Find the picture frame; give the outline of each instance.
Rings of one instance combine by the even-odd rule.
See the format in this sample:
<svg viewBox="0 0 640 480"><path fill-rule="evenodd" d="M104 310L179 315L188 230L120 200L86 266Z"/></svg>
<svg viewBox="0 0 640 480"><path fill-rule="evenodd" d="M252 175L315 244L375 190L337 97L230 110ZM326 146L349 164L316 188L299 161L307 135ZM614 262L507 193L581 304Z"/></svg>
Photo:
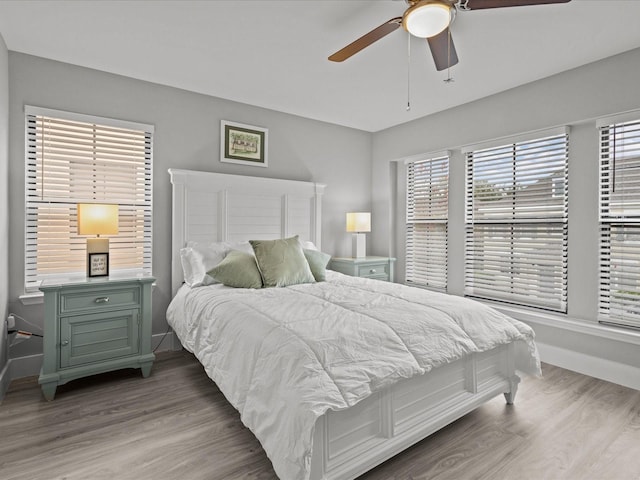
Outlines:
<svg viewBox="0 0 640 480"><path fill-rule="evenodd" d="M268 167L268 129L249 125L222 120L221 123L221 145L220 160L221 162L238 164L251 166Z"/></svg>
<svg viewBox="0 0 640 480"><path fill-rule="evenodd" d="M109 253L102 252L100 253L87 253L87 277L94 277L109 276Z"/></svg>

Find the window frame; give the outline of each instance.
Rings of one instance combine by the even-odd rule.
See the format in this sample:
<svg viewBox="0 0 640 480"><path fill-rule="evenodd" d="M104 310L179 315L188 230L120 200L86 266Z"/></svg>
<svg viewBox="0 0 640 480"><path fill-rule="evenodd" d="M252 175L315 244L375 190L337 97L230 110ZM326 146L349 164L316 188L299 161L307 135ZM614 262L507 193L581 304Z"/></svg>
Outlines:
<svg viewBox="0 0 640 480"><path fill-rule="evenodd" d="M633 171L627 178L627 172L640 167L640 111L600 118L596 123L599 143L599 194L598 198L599 246L598 271L599 276L598 289L598 323L626 328L640 329L640 272L638 267L633 267L633 257L640 255L640 250L632 244L640 242L640 212L638 206L640 199L640 186L634 185ZM633 140L638 147L629 149L637 154L625 158L628 151L626 143L619 141L624 139L628 128L633 134L625 140ZM616 197L616 184L625 192ZM616 296L612 291L616 289L622 293ZM631 283L638 283L635 289ZM639 310L635 313L634 308Z"/></svg>
<svg viewBox="0 0 640 480"><path fill-rule="evenodd" d="M120 206L121 235L112 237L112 250L121 252L120 267L111 263L111 275L151 275L152 266L153 174L153 145L154 127L148 124L25 105L25 205L25 241L24 282L25 298L39 294L39 286L44 280L65 283L84 278L86 274L86 236L77 235L75 215L76 204L85 202L116 203ZM58 209L62 220L68 226L61 231L60 245L67 253L71 267L66 271L55 271L38 270L38 242L39 208ZM122 185L127 184L120 198L108 187L96 197L79 198L79 191L88 188L86 181L90 174L83 171L82 162L86 162L87 156L81 156L91 149L94 153L94 169L110 169L103 164L120 165L122 173L126 167L129 177L132 167L138 172L135 180L123 180ZM69 132L61 132L62 143L66 149L76 141L77 151L64 154L50 147L45 158L41 134L44 130L33 122L44 117L56 122L71 124ZM86 134L91 125L100 134L113 129L116 148L133 148L124 139L129 133L137 139L137 153L129 155L136 163L132 163L127 155L120 152L103 152L111 148L98 145L100 138L95 136L88 143L73 137L70 131L77 126ZM55 156L58 163L65 164L66 168L59 178L63 182L57 194L48 195L48 185L42 183L42 174L51 178L52 169L47 173L41 163ZM83 187L64 197L64 182L73 180L73 168L78 174L78 178L85 178L78 184ZM124 160L106 162L104 158L117 155L124 156ZM47 132L49 145L53 145L54 134L52 130ZM101 183L117 182L112 177ZM135 182L135 189L131 192L130 185ZM39 194L34 185L39 182ZM130 247L134 245L135 255ZM104 175L105 180L112 175ZM79 257L83 259L80 267Z"/></svg>
<svg viewBox="0 0 640 480"><path fill-rule="evenodd" d="M448 151L422 155L418 158L405 161L406 170L405 183L406 187L405 206L405 284L440 291L447 291L448 281L448 224L450 159L452 154ZM437 205L434 200L434 193L431 187L434 179L444 179L444 194L446 198L444 205ZM422 181L422 186L416 184L415 170L416 166L426 166L424 176L429 178L428 187L426 182ZM424 200L422 214L417 211L415 197L417 187ZM435 174L434 170L441 163L444 167L444 173ZM416 230L416 226L424 227L427 231L421 236ZM435 229L434 241L427 240ZM420 249L421 253L415 252Z"/></svg>
<svg viewBox="0 0 640 480"><path fill-rule="evenodd" d="M463 147L462 152L465 156L466 179L465 194L465 269L464 294L469 297L566 314L568 303L568 191L569 127L560 127ZM564 151L561 178L565 183L560 207L549 202L549 208L544 210L536 207L544 188L542 184L527 193L525 189L546 178L537 170L553 172L551 159L547 159L538 170L532 168L537 157L533 155L526 161L531 162L526 171L522 166L518 173L520 149L529 147L533 152L536 146L546 141L552 142L562 138L558 152ZM498 192L498 201L512 199L510 204L501 209L494 206L486 212L484 217L476 218L475 195L486 193L478 192L476 185L481 176L474 173L481 163L483 156L489 167L484 167L488 173L491 166L495 171L486 174L488 178L502 179L500 160L508 158L512 159L504 168L505 173L512 169L512 183L505 182L503 190ZM527 270L525 259L527 251L539 256L539 262L544 265L549 261L549 267L544 272L539 268ZM552 173L548 178L550 183L549 199L557 198L558 186ZM473 267L480 261L489 263L489 273L484 273L485 281L480 278L483 271ZM553 233L551 245L541 248L548 240L544 235ZM505 255L500 246L509 245L509 252ZM549 250L556 254L538 255ZM543 282L552 279L550 288ZM503 289L508 283L509 291Z"/></svg>

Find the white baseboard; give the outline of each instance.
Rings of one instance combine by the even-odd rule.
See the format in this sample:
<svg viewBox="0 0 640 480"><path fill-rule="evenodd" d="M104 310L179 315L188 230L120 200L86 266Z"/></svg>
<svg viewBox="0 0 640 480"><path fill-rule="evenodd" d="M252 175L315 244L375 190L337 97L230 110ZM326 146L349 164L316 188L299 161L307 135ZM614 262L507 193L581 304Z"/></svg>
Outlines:
<svg viewBox="0 0 640 480"><path fill-rule="evenodd" d="M9 366L8 361L0 373L0 405L9 387L11 380L9 373Z"/></svg>
<svg viewBox="0 0 640 480"><path fill-rule="evenodd" d="M12 359L9 359L9 371L11 380L32 376L39 375L42 366L43 354L34 354L36 355L25 356Z"/></svg>
<svg viewBox="0 0 640 480"><path fill-rule="evenodd" d="M156 334L152 335L152 339L151 343L153 351L162 351L175 350L174 345L176 341L177 337L172 330L167 333Z"/></svg>
<svg viewBox="0 0 640 480"><path fill-rule="evenodd" d="M633 366L565 349L542 343L536 342L542 361L553 365L631 388L640 390L640 367Z"/></svg>
<svg viewBox="0 0 640 480"><path fill-rule="evenodd" d="M542 343L536 342L543 362L551 364L597 378L635 389L640 390L640 368L592 356ZM39 374L42 361L42 353L25 357L10 359L8 363L0 373L0 404L12 380ZM164 334L155 334L152 338L152 346L157 351L180 350L180 342L171 330L163 340Z"/></svg>

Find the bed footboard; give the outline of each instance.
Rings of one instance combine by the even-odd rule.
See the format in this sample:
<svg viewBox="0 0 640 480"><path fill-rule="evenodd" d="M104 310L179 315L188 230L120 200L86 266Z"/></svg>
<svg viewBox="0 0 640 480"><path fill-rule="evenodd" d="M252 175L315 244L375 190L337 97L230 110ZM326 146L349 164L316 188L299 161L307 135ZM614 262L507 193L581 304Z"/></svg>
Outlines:
<svg viewBox="0 0 640 480"><path fill-rule="evenodd" d="M341 411L330 411L318 419L314 435L314 447L311 465L311 480L329 479L334 480L353 479L476 408L499 394L504 393L507 403L513 403L520 378L515 374L513 345L505 345L484 353L480 353L433 370L422 376L404 380L389 388L376 393L349 409Z"/></svg>

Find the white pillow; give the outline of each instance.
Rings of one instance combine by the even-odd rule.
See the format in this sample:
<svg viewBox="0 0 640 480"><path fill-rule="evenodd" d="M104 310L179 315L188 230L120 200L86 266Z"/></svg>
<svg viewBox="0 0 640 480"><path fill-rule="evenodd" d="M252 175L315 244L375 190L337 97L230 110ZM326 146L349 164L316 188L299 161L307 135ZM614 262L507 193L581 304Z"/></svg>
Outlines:
<svg viewBox="0 0 640 480"><path fill-rule="evenodd" d="M253 248L249 242L250 241L243 241L245 242L226 243L227 247L228 245L229 250L235 250L255 256Z"/></svg>
<svg viewBox="0 0 640 480"><path fill-rule="evenodd" d="M318 249L313 242L309 241L303 241L302 243L301 241L302 247L303 249L312 250L318 251Z"/></svg>
<svg viewBox="0 0 640 480"><path fill-rule="evenodd" d="M224 258L230 249L230 245L226 242L220 242L202 243L189 241L187 246L181 249L180 253L184 279L185 283L191 287L195 287L217 283L218 282L206 273L219 264Z"/></svg>

